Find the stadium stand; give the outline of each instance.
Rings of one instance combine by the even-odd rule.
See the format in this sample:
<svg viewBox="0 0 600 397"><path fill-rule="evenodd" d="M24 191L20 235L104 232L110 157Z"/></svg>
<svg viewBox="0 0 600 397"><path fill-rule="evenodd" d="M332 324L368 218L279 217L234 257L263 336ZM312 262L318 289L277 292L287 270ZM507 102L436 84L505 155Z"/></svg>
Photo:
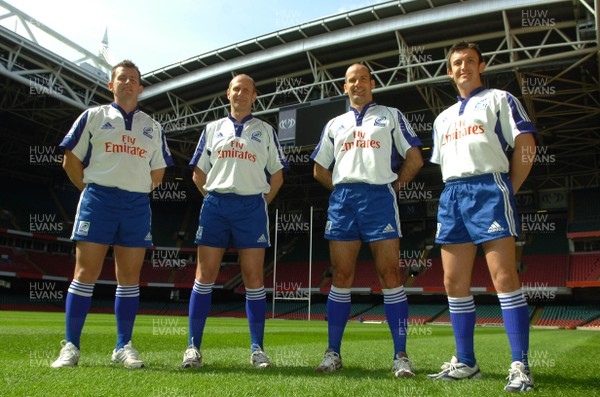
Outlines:
<svg viewBox="0 0 600 397"><path fill-rule="evenodd" d="M570 256L570 270L568 280L571 281L597 281L600 277L600 253L580 253L578 254L574 254Z"/></svg>
<svg viewBox="0 0 600 397"><path fill-rule="evenodd" d="M502 314L501 310L500 305L476 304L476 325L484 325L493 324L502 325L503 323ZM437 323L450 323L450 315L447 310L434 320ZM531 319L535 310L535 306L531 305L529 307L529 318Z"/></svg>
<svg viewBox="0 0 600 397"><path fill-rule="evenodd" d="M597 206L600 201L600 188L593 188L591 189L581 189L572 191L572 209L573 217L571 222L569 225L569 234L572 236L579 236L600 235L600 214Z"/></svg>
<svg viewBox="0 0 600 397"><path fill-rule="evenodd" d="M557 255L532 255L522 257L521 262L525 264L524 270L520 274L522 284L529 285L540 285L561 287L565 287L569 270L569 255L565 254L559 254Z"/></svg>
<svg viewBox="0 0 600 397"><path fill-rule="evenodd" d="M566 328L576 328L594 320L598 320L600 316L600 307L596 306L585 306L558 305L554 306L545 306L540 317L534 325L539 326L544 326Z"/></svg>

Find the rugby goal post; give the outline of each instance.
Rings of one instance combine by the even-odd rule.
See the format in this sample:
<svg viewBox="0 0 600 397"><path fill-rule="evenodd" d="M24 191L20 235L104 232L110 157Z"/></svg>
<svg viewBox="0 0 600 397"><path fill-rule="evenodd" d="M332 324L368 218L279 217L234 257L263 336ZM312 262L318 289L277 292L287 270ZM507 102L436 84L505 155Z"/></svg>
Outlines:
<svg viewBox="0 0 600 397"><path fill-rule="evenodd" d="M273 274L272 316L271 319L275 318L276 301L307 301L308 310L307 315L307 320L310 321L311 317L311 294L312 266L312 241L313 219L313 206L310 207L309 228L308 226L309 238L308 267L308 280L307 287L303 288L293 283L277 283L277 265L279 218L279 209L276 210L275 219L274 257Z"/></svg>

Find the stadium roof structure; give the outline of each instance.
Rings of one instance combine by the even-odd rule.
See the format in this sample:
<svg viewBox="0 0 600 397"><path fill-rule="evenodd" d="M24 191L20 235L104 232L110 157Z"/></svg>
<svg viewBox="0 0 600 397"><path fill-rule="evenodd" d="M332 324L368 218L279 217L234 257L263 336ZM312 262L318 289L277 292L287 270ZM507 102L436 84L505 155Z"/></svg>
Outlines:
<svg viewBox="0 0 600 397"><path fill-rule="evenodd" d="M178 166L166 176L190 181L187 165L204 125L226 114L229 106L225 94L228 81L236 74L245 73L255 78L258 94L254 114L278 126L278 112L283 108L343 95L343 78L346 68L352 63L361 62L368 66L376 82L374 93L377 103L399 108L413 124L424 145L423 158L428 159L431 152L431 126L436 115L456 101L456 92L447 75L445 60L448 49L457 41L475 41L482 47L487 64L484 80L487 86L509 90L521 100L539 130L538 141L543 158L537 162L522 190L534 191L598 186L600 177L600 39L598 31L600 9L598 0L402 0L386 2L312 21L201 54L142 75L145 87L141 100L141 108L162 122ZM85 108L112 100L102 73L110 67L102 58L88 52L65 38L58 38L82 54L78 61L64 59L38 45L32 35L26 38L0 26L1 146L0 173L37 180L60 179L55 169L31 166L28 153L33 145L55 145L60 141L78 114ZM321 205L328 193L313 181L311 163L297 164L287 176L280 200ZM7 10L0 18L18 18L31 33L37 29L56 36L52 30L0 0L0 11ZM433 190L442 189L441 177L437 166L427 163L417 178Z"/></svg>

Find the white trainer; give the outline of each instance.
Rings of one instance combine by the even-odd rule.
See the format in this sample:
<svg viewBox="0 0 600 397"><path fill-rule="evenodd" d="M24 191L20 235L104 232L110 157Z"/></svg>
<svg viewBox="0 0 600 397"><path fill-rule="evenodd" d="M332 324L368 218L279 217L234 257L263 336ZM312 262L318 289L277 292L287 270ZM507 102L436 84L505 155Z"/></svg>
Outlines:
<svg viewBox="0 0 600 397"><path fill-rule="evenodd" d="M64 340L60 342L62 347L58 359L54 361L51 365L52 368L72 367L77 366L80 355L80 350L72 343Z"/></svg>
<svg viewBox="0 0 600 397"><path fill-rule="evenodd" d="M442 371L436 374L429 374L428 377L433 379L449 381L452 381L464 379L481 379L482 375L480 370L477 364L472 367L470 367L465 364L458 362L458 360L454 355L450 362L444 363L441 367Z"/></svg>
<svg viewBox="0 0 600 397"><path fill-rule="evenodd" d="M188 368L198 368L202 366L202 356L200 350L193 345L190 345L184 353L182 365L181 363L180 368Z"/></svg>
<svg viewBox="0 0 600 397"><path fill-rule="evenodd" d="M135 369L144 367L144 362L139 359L137 350L133 348L130 340L124 347L118 350L119 351L114 350L112 356L112 361L116 363L121 362L127 368L131 369Z"/></svg>
<svg viewBox="0 0 600 397"><path fill-rule="evenodd" d="M534 382L533 377L530 372L525 366L522 362L516 361L511 363L511 367L509 370L508 383L503 390L510 392L519 392L532 390L534 386Z"/></svg>
<svg viewBox="0 0 600 397"><path fill-rule="evenodd" d="M398 353L396 357L393 362L392 371L395 377L410 377L415 376L413 371L412 364L407 356L400 355L403 353Z"/></svg>
<svg viewBox="0 0 600 397"><path fill-rule="evenodd" d="M251 361L250 359L252 365L257 368L270 368L271 366L270 359L267 355L262 349L258 348L258 349L253 352L252 351L251 357Z"/></svg>
<svg viewBox="0 0 600 397"><path fill-rule="evenodd" d="M332 372L343 369L342 361L340 355L331 349L327 349L325 352L324 357L320 365L316 369L317 372Z"/></svg>

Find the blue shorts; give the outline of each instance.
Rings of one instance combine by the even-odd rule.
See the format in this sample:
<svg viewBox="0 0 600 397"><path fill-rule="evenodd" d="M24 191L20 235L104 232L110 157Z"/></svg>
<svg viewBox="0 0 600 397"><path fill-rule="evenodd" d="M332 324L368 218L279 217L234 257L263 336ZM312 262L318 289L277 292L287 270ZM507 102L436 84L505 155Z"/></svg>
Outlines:
<svg viewBox="0 0 600 397"><path fill-rule="evenodd" d="M507 174L493 173L447 181L444 189L440 197L437 220L437 229L435 242L441 244L458 244L470 242L475 244L510 236L518 237L519 225L512 186Z"/></svg>
<svg viewBox="0 0 600 397"><path fill-rule="evenodd" d="M127 247L147 247L152 246L151 222L151 211L148 193L129 192L115 187L106 187L94 184L88 184L81 194L77 210L73 231L71 238L77 241L83 241Z"/></svg>
<svg viewBox="0 0 600 397"><path fill-rule="evenodd" d="M360 240L367 243L376 241L401 237L399 214L395 193L391 185L374 185L363 183L337 184L329 199L328 218L326 225L324 237L329 240L348 241Z"/></svg>
<svg viewBox="0 0 600 397"><path fill-rule="evenodd" d="M245 196L230 193L226 194L209 192L204 198L199 218L199 225L196 235L195 244L200 245L219 248L236 248L240 249L251 248L265 248L270 246L270 240L268 224L267 204L262 194L257 195Z"/></svg>

